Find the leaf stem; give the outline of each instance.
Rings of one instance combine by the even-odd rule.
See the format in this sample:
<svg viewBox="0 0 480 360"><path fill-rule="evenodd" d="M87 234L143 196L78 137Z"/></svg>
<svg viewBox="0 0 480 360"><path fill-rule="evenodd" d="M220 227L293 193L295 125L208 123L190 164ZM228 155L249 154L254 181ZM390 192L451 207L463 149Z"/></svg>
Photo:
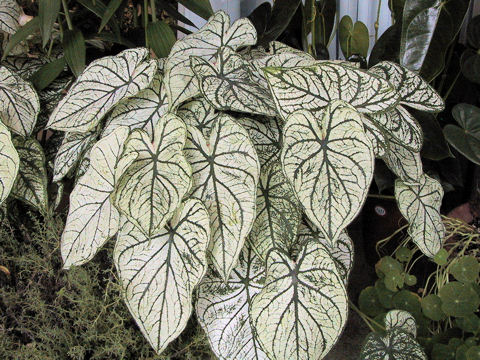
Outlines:
<svg viewBox="0 0 480 360"><path fill-rule="evenodd" d="M73 26L72 21L71 21L68 7L67 2L66 0L62 0L62 3L67 24L69 30L73 30Z"/></svg>
<svg viewBox="0 0 480 360"><path fill-rule="evenodd" d="M381 8L382 0L379 0L378 2L377 13L376 22L374 23L375 33L375 42L377 42L378 38L379 21L380 17Z"/></svg>
<svg viewBox="0 0 480 360"><path fill-rule="evenodd" d="M152 16L152 22L156 22L157 21L156 8L155 0L151 0L150 2L151 6Z"/></svg>

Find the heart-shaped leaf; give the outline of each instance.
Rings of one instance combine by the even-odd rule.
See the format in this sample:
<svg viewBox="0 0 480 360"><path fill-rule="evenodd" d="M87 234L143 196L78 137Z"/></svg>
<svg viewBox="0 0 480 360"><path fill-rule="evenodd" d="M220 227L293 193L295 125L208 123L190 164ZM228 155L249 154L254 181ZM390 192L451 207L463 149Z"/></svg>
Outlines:
<svg viewBox="0 0 480 360"><path fill-rule="evenodd" d="M398 179L395 183L395 196L400 211L409 223L408 232L414 242L425 255L432 257L441 249L445 234L445 228L442 221L440 213L440 208L444 192L442 187L439 182L426 175L422 176L419 184L414 184L410 185Z"/></svg>
<svg viewBox="0 0 480 360"><path fill-rule="evenodd" d="M166 75L166 83L168 95L168 101L170 110L174 110L183 102L195 96L199 93L198 81L190 65L190 55L199 56L208 61L214 60L217 54L218 50L221 46L228 46L235 50L240 47L244 46L255 45L257 38L256 31L252 23L246 18L239 19L230 26L230 18L224 11L219 11L214 14L202 28L196 32L185 37L174 44L165 65Z"/></svg>
<svg viewBox="0 0 480 360"><path fill-rule="evenodd" d="M189 126L193 126L200 130L205 137L208 137L215 120L217 118L217 114L214 109L209 103L209 102L202 97L190 101L182 105L177 112L177 115Z"/></svg>
<svg viewBox="0 0 480 360"><path fill-rule="evenodd" d="M185 150L185 154L193 168L193 190L192 195L202 200L208 209L212 231L212 239L209 250L213 264L226 282L237 260L247 236L251 229L255 219L256 193L260 169L254 146L249 137L248 132L231 117L225 114L220 114L214 124L208 140L204 138L201 132L193 127L188 127L189 135Z"/></svg>
<svg viewBox="0 0 480 360"><path fill-rule="evenodd" d="M354 55L359 55L365 58L367 57L369 46L369 34L368 29L362 21L358 21L354 24L350 16L346 15L342 17L342 18L339 24L339 40L342 52L347 59Z"/></svg>
<svg viewBox="0 0 480 360"><path fill-rule="evenodd" d="M184 330L192 311L192 293L202 278L207 268L206 252L210 236L209 216L201 201L194 199L190 199L180 206L167 226L155 236L150 238L145 236L133 223L122 217L116 245L114 251L114 260L124 292L125 301L140 329L155 350L159 353Z"/></svg>
<svg viewBox="0 0 480 360"><path fill-rule="evenodd" d="M166 92L165 88L162 84L163 75L159 72L154 75L152 83L146 88L134 96L127 99L121 102L117 105L108 119L104 130L102 136L106 136L120 126L129 126L130 130L137 129L142 129L146 131L148 135L153 136L154 129L159 120L167 111L168 106Z"/></svg>
<svg viewBox="0 0 480 360"><path fill-rule="evenodd" d="M332 259L325 247L315 242L310 242L303 247L299 254L296 262L290 260L288 256L282 252L275 250L270 251L267 262L267 276L265 285L261 291L253 297L250 307L250 316L256 338L270 359L320 359L324 357L335 343L340 335L347 319L348 302L345 288Z"/></svg>
<svg viewBox="0 0 480 360"><path fill-rule="evenodd" d="M65 269L83 264L90 260L109 238L115 235L118 229L119 215L118 211L111 203L110 196L114 189L115 177L115 169L122 153L124 144L129 134L128 127L119 127L108 136L100 140L93 147L90 153L90 165L84 176L81 177L70 195L70 208L61 242L61 251Z"/></svg>
<svg viewBox="0 0 480 360"><path fill-rule="evenodd" d="M285 174L293 186L298 198L303 206L307 215L311 221L320 228L333 247L341 231L356 217L366 198L369 186L373 177L374 161L374 155L371 143L363 129L362 116L350 105L342 101L333 101L317 119L311 112L304 110L298 111L289 116L284 128L281 158Z"/></svg>
<svg viewBox="0 0 480 360"><path fill-rule="evenodd" d="M116 189L112 195L113 202L120 212L124 215L148 236L152 237L160 232L181 202L183 197L191 187L192 181L192 169L182 152L186 139L186 127L182 120L175 115L168 113L160 119L155 128L153 144L145 130L136 129L131 133L125 145L123 157L127 158L131 156L136 157L120 177L116 185Z"/></svg>
<svg viewBox="0 0 480 360"><path fill-rule="evenodd" d="M0 192L0 203L1 205L10 193L19 170L20 160L17 152L12 142L9 130L5 127L0 120Z"/></svg>
<svg viewBox="0 0 480 360"><path fill-rule="evenodd" d="M24 80L12 71L7 68L2 66L0 70L0 116L1 120L9 129L18 134L25 137L31 134L35 126L40 109L40 105L38 96L32 85Z"/></svg>
<svg viewBox="0 0 480 360"><path fill-rule="evenodd" d="M416 338L417 332L417 327L415 319L409 312L402 310L390 310L385 316L384 322L385 324L385 329L388 331L392 330L396 328L399 328L409 334L414 338Z"/></svg>
<svg viewBox="0 0 480 360"><path fill-rule="evenodd" d="M265 271L264 262L259 259L249 247L245 247L239 257L238 262L226 284L221 277L214 275L213 271L207 272L199 287L196 309L197 318L207 335L213 351L220 360L240 359L250 359L255 360L268 359L253 335L249 317L250 300L262 289L265 278Z"/></svg>
<svg viewBox="0 0 480 360"><path fill-rule="evenodd" d="M0 30L5 32L9 34L15 34L19 27L20 27L19 22L20 16L22 11L16 0L2 0L2 3L0 5Z"/></svg>
<svg viewBox="0 0 480 360"><path fill-rule="evenodd" d="M260 175L256 204L256 218L248 238L251 247L260 258L265 261L268 251L275 247L281 249L285 252L291 254L296 242L297 231L302 217L301 205L296 198L293 189L283 173L281 164L278 160L267 166L262 167Z"/></svg>
<svg viewBox="0 0 480 360"><path fill-rule="evenodd" d="M20 165L18 174L13 187L11 191L11 195L23 201L37 209L44 214L47 212L48 206L47 183L47 172L45 164L46 162L42 147L37 140L28 138L15 137L12 142L18 153L20 160Z"/></svg>
<svg viewBox="0 0 480 360"><path fill-rule="evenodd" d="M77 79L52 114L47 125L49 128L64 131L87 132L95 128L104 115L123 99L131 97L147 87L152 81L153 77L157 70L157 63L154 59L147 62L148 50L143 48L126 50L115 56L104 57L92 62Z"/></svg>
<svg viewBox="0 0 480 360"><path fill-rule="evenodd" d="M254 81L249 68L249 63L233 50L228 47L222 47L219 51L216 66L211 65L209 62L200 57L191 57L191 66L197 78L202 95L210 102L212 106L218 110L230 110L241 112L272 116L276 115L275 107L268 90L260 86Z"/></svg>
<svg viewBox="0 0 480 360"><path fill-rule="evenodd" d="M431 112L439 112L443 110L445 106L443 99L429 83L416 73L393 62L387 61L383 61L370 68L369 72L377 75L389 81L400 94L400 103L419 110Z"/></svg>
<svg viewBox="0 0 480 360"><path fill-rule="evenodd" d="M287 69L273 67L264 69L265 74L278 111L282 118L286 119L288 115L298 110L309 110L313 112L324 109L332 100L343 100L353 106L360 112L372 113L385 111L395 106L398 100L398 93L389 82L375 75L370 74L360 69L333 62L325 61L313 66ZM338 91L331 91L334 87Z"/></svg>

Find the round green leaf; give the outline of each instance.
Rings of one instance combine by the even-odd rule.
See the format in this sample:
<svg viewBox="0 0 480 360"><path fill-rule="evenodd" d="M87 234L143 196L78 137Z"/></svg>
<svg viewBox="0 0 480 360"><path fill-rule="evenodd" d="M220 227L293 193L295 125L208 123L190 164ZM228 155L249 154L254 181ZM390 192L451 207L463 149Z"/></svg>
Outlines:
<svg viewBox="0 0 480 360"><path fill-rule="evenodd" d="M369 286L361 291L358 302L360 310L369 316L375 316L385 311L377 296L377 292L373 286Z"/></svg>
<svg viewBox="0 0 480 360"><path fill-rule="evenodd" d="M455 360L456 353L456 349L451 345L443 344L439 343L435 343L433 346L431 356L432 360Z"/></svg>
<svg viewBox="0 0 480 360"><path fill-rule="evenodd" d="M480 298L473 288L469 285L458 282L450 282L443 286L439 291L439 296L442 301L442 311L449 316L462 317L469 316L477 310L480 304Z"/></svg>
<svg viewBox="0 0 480 360"><path fill-rule="evenodd" d="M385 256L380 259L375 266L377 273L379 272L385 275L391 272L403 272L403 266L396 260L390 256Z"/></svg>
<svg viewBox="0 0 480 360"><path fill-rule="evenodd" d="M447 263L448 255L449 255L447 251L446 250L442 248L436 253L433 259L436 264L442 266L446 265Z"/></svg>
<svg viewBox="0 0 480 360"><path fill-rule="evenodd" d="M430 294L425 297L421 300L421 305L423 313L425 316L432 320L437 321L443 320L446 316L441 307L442 302L439 296L434 294Z"/></svg>
<svg viewBox="0 0 480 360"><path fill-rule="evenodd" d="M393 299L394 307L400 310L404 310L416 316L421 313L421 307L420 300L419 296L414 293L407 290L402 290L394 295Z"/></svg>
<svg viewBox="0 0 480 360"><path fill-rule="evenodd" d="M375 284L375 288L379 302L381 303L381 305L387 309L390 309L394 307L393 302L393 297L396 293L387 289L383 280L379 279L380 280L377 280Z"/></svg>
<svg viewBox="0 0 480 360"><path fill-rule="evenodd" d="M467 350L466 355L467 360L480 360L480 346L473 346Z"/></svg>
<svg viewBox="0 0 480 360"><path fill-rule="evenodd" d="M404 284L404 279L405 275L403 272L395 271L391 271L386 274L385 273L384 281L386 288L391 291L397 291L397 289L399 289L403 288Z"/></svg>
<svg viewBox="0 0 480 360"><path fill-rule="evenodd" d="M480 319L477 315L473 314L463 318L457 318L455 321L456 325L461 329L466 332L467 332L475 334L480 330Z"/></svg>
<svg viewBox="0 0 480 360"><path fill-rule="evenodd" d="M450 273L454 276L456 280L466 283L467 282L472 282L476 281L479 275L480 269L480 265L476 258L472 256L464 256L459 258L451 265L450 269Z"/></svg>
<svg viewBox="0 0 480 360"><path fill-rule="evenodd" d="M405 247L400 247L395 253L395 258L401 262L407 262L411 259L412 253L413 252L409 249Z"/></svg>
<svg viewBox="0 0 480 360"><path fill-rule="evenodd" d="M406 285L408 286L412 286L416 285L417 281L417 279L415 275L405 274L405 280L404 280Z"/></svg>

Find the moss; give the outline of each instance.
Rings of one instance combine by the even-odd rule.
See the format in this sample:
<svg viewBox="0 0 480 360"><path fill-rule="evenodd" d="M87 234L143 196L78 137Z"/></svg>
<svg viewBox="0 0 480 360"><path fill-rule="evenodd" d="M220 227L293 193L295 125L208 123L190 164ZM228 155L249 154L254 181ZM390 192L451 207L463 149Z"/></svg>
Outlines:
<svg viewBox="0 0 480 360"><path fill-rule="evenodd" d="M0 267L0 299L0 359L30 360L69 359L208 359L212 358L205 336L196 321L192 318L183 334L167 348L163 355L156 355L135 324L122 300L111 257L112 247L111 243L88 264L66 271L61 269L61 258L59 250L59 241L63 223L60 216L43 221L35 218L33 214L28 214L21 219L33 219L26 222L4 220L0 228Z"/></svg>

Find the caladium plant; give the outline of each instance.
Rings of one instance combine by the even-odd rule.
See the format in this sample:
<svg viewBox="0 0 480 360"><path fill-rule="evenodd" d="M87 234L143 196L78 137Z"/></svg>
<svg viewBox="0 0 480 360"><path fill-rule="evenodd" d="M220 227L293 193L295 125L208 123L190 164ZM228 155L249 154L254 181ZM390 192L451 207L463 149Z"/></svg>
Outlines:
<svg viewBox="0 0 480 360"><path fill-rule="evenodd" d="M346 229L363 207L373 176L375 159L380 157L398 178L395 193L400 209L410 224L410 235L426 255L433 257L442 245L444 231L439 212L443 191L438 182L423 173L420 152L423 132L407 107L433 112L443 110L443 100L420 76L396 64L384 61L365 71L345 61L321 61L275 41L266 48L256 46L256 28L245 18L231 24L228 15L221 11L214 14L199 31L176 42L166 59L151 59L147 49L137 48L93 61L76 80L49 117L47 128L66 133L54 160L54 182L75 177L75 186L70 196L70 207L61 241L61 251L65 268L81 265L93 258L109 238L116 238L114 259L128 308L146 338L159 354L184 330L193 310L209 339L213 352L221 359L322 359L337 341L346 322L348 306L346 285L353 258L353 245ZM21 157L39 164L43 159L21 155L35 150L35 140L27 139L38 115L38 100L27 84L8 80L17 75L2 67L1 92L0 202L10 193L37 206L46 204L45 182L37 181L35 187L22 186L22 176L39 176L34 170L22 171ZM11 142L10 130L20 135Z"/></svg>

